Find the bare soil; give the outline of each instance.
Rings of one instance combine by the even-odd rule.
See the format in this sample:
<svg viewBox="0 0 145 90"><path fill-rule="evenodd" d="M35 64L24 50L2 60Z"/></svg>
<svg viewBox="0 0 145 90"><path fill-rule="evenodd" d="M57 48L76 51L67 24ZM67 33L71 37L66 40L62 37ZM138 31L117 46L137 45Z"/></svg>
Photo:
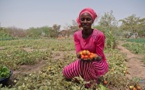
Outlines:
<svg viewBox="0 0 145 90"><path fill-rule="evenodd" d="M18 70L13 71L13 74L27 74L40 71L46 64L46 61L45 60L41 60L40 62L34 65L22 65L18 68L20 69Z"/></svg>
<svg viewBox="0 0 145 90"><path fill-rule="evenodd" d="M13 74L27 74L40 71L41 70L43 70L41 69L47 65L47 63L50 63L46 60L40 60L39 62L33 65L23 65L19 66L19 69L14 71L13 70ZM53 52L53 53L51 57L55 57L53 59L54 62L58 60L63 60L64 56L65 58L66 53L71 53L69 54L74 53L76 52L74 51L57 51ZM23 48L24 50L28 52L32 52L34 50L30 48ZM44 51L47 49L42 49L40 50Z"/></svg>

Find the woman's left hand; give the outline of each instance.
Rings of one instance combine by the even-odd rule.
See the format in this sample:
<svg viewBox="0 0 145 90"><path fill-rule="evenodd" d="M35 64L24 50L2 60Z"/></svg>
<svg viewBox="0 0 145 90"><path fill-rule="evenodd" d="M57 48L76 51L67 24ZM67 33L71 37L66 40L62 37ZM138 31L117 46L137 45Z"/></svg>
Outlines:
<svg viewBox="0 0 145 90"><path fill-rule="evenodd" d="M93 59L96 61L98 61L102 60L102 57L101 56L97 56Z"/></svg>

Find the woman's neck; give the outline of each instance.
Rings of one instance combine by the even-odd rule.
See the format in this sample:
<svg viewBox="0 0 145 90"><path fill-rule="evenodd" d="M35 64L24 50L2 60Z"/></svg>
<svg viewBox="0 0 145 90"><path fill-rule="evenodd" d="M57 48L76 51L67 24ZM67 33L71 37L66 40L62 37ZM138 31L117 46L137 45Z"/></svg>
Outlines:
<svg viewBox="0 0 145 90"><path fill-rule="evenodd" d="M92 34L93 30L94 29L90 29L84 30L83 28L82 33L83 38L87 38L88 37Z"/></svg>

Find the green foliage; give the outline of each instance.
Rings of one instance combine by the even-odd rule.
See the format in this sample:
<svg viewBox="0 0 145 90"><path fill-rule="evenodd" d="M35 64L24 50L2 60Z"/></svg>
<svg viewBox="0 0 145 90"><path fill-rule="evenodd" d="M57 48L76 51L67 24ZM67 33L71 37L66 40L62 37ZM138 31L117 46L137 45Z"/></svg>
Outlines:
<svg viewBox="0 0 145 90"><path fill-rule="evenodd" d="M127 41L129 41L129 43L126 43L122 45L135 54L141 54L144 55L145 52L145 39L142 38L142 39L127 39ZM144 58L142 60L145 63L145 55ZM131 43L130 43L131 42Z"/></svg>
<svg viewBox="0 0 145 90"><path fill-rule="evenodd" d="M114 16L113 15L113 11L109 11L111 12L107 12L103 15L98 23L99 23L99 27L103 29L101 30L105 30L105 32L109 32L107 31L109 30L113 31L116 30L118 23Z"/></svg>
<svg viewBox="0 0 145 90"><path fill-rule="evenodd" d="M126 78L124 72L126 69L126 67L124 63L124 56L117 51L118 50L108 48L104 51L110 55L106 57L109 64L109 71L104 77L105 81L106 79L108 83L106 86L102 83L98 84L94 83L90 89L85 89L84 85L89 82L84 81L81 77L76 77L79 81L79 83L74 82L73 80L71 81L66 81L62 75L62 71L63 67L76 60L76 56L74 47L73 42L73 40L67 39L62 40L56 39L29 39L31 40L19 39L21 40L6 41L0 42L0 47L4 48L0 51L0 63L8 66L9 68L17 70L21 70L21 69L20 65L23 64L28 65L26 64L31 64L35 65L35 63L38 63L43 60L45 62L45 66L40 68L40 69L32 73L27 72L26 74L24 70L22 70L23 73L18 74L14 75L12 80L14 84L8 89L11 90L61 90L92 90L93 88L97 88L93 90L106 90L110 85L114 85L117 89L121 89L126 90L123 88L127 88L124 85L129 83L126 83ZM2 90L6 89L2 88ZM32 64L31 62L32 59ZM92 82L94 81L89 81Z"/></svg>
<svg viewBox="0 0 145 90"><path fill-rule="evenodd" d="M145 38L137 38L135 39L126 39L126 41L138 43L142 43L145 44Z"/></svg>
<svg viewBox="0 0 145 90"><path fill-rule="evenodd" d="M116 21L114 16L113 15L113 11L109 11L111 12L106 12L101 18L99 24L99 25L108 26L108 27L111 26L118 24L114 21ZM105 28L105 27L104 26L104 28Z"/></svg>
<svg viewBox="0 0 145 90"><path fill-rule="evenodd" d="M28 64L34 64L38 62L40 61L38 60L44 60L48 58L53 57L52 54L51 56L52 51L67 51L74 50L74 47L73 40L61 40L61 41L58 39L27 39L28 40L24 39L25 40L21 39L23 40L4 41L3 40L0 44L0 48L1 47L4 49L0 51L0 63L6 64L7 65L13 69L15 69L19 68L19 65Z"/></svg>
<svg viewBox="0 0 145 90"><path fill-rule="evenodd" d="M145 52L145 45L144 44L134 43L127 43L123 45L125 47L131 51L132 52L136 54L144 54Z"/></svg>
<svg viewBox="0 0 145 90"><path fill-rule="evenodd" d="M34 64L40 60L42 59L42 60L47 58L50 54L52 52L48 51L43 52L38 50L30 52L28 52L22 49L12 49L14 50L9 50L4 52L0 52L1 56L0 57L0 63L6 64L13 69L15 69L19 67L19 65L28 64Z"/></svg>
<svg viewBox="0 0 145 90"><path fill-rule="evenodd" d="M109 90L101 84L100 83L98 87L101 88L98 90Z"/></svg>
<svg viewBox="0 0 145 90"><path fill-rule="evenodd" d="M111 31L108 31L106 34L106 41L105 45L106 43L106 48L110 48L114 49L116 46L116 40L114 36Z"/></svg>
<svg viewBox="0 0 145 90"><path fill-rule="evenodd" d="M141 37L145 37L145 26L144 28L138 31L138 35Z"/></svg>
<svg viewBox="0 0 145 90"><path fill-rule="evenodd" d="M114 16L113 15L113 11L109 12L108 12L104 14L101 18L99 22L99 25L94 27L95 28L100 30L105 34L106 38L106 48L110 48L114 49L116 46L116 38L115 38L117 34L116 32L118 23Z"/></svg>
<svg viewBox="0 0 145 90"><path fill-rule="evenodd" d="M119 52L118 50L110 49L109 48L107 53L111 54L109 55L111 56L107 57L107 61L109 62L109 71L104 77L104 79L108 81L108 85L109 84L113 86L118 87L118 89L120 88L124 88L122 87L126 88L127 80L126 76L124 75L127 73L123 73L128 71L126 66L125 63L125 56L120 53Z"/></svg>
<svg viewBox="0 0 145 90"><path fill-rule="evenodd" d="M119 20L123 23L122 24L120 27L122 30L127 31L134 33L138 33L140 37L141 37L145 36L144 29L145 31L145 25L144 21L145 23L145 18L136 17L136 15L132 15L124 19Z"/></svg>
<svg viewBox="0 0 145 90"><path fill-rule="evenodd" d="M36 38L46 37L50 37L54 38L58 37L58 33L60 29L60 25L57 25L55 24L51 27L47 27L47 26L36 28L29 28L27 31L27 37Z"/></svg>
<svg viewBox="0 0 145 90"><path fill-rule="evenodd" d="M10 34L5 30L7 29L1 28L0 29L0 40L10 40L14 38L10 36Z"/></svg>
<svg viewBox="0 0 145 90"><path fill-rule="evenodd" d="M40 38L42 36L40 35L45 36L49 36L48 35L50 28L48 27L42 27L40 28L29 28L27 31L27 37L36 38ZM45 35L43 35L43 34L44 34Z"/></svg>
<svg viewBox="0 0 145 90"><path fill-rule="evenodd" d="M10 71L6 66L2 65L0 65L0 78L5 78L9 76L10 75Z"/></svg>

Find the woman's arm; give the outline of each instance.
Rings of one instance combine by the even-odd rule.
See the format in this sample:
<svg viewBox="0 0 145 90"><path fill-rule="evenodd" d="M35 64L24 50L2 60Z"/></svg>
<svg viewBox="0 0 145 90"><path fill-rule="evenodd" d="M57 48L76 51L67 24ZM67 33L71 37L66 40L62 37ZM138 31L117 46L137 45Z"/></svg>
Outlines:
<svg viewBox="0 0 145 90"><path fill-rule="evenodd" d="M96 39L96 54L99 56L95 59L99 61L100 59L101 61L103 57L104 59L104 53L105 39L105 35L101 32L100 31Z"/></svg>
<svg viewBox="0 0 145 90"><path fill-rule="evenodd" d="M77 53L81 51L80 41L79 40L76 33L74 35L74 41L76 52Z"/></svg>
<svg viewBox="0 0 145 90"><path fill-rule="evenodd" d="M76 33L74 33L74 41L76 52L77 57L80 58L80 56L79 52L81 51L81 47L80 42L78 38Z"/></svg>

